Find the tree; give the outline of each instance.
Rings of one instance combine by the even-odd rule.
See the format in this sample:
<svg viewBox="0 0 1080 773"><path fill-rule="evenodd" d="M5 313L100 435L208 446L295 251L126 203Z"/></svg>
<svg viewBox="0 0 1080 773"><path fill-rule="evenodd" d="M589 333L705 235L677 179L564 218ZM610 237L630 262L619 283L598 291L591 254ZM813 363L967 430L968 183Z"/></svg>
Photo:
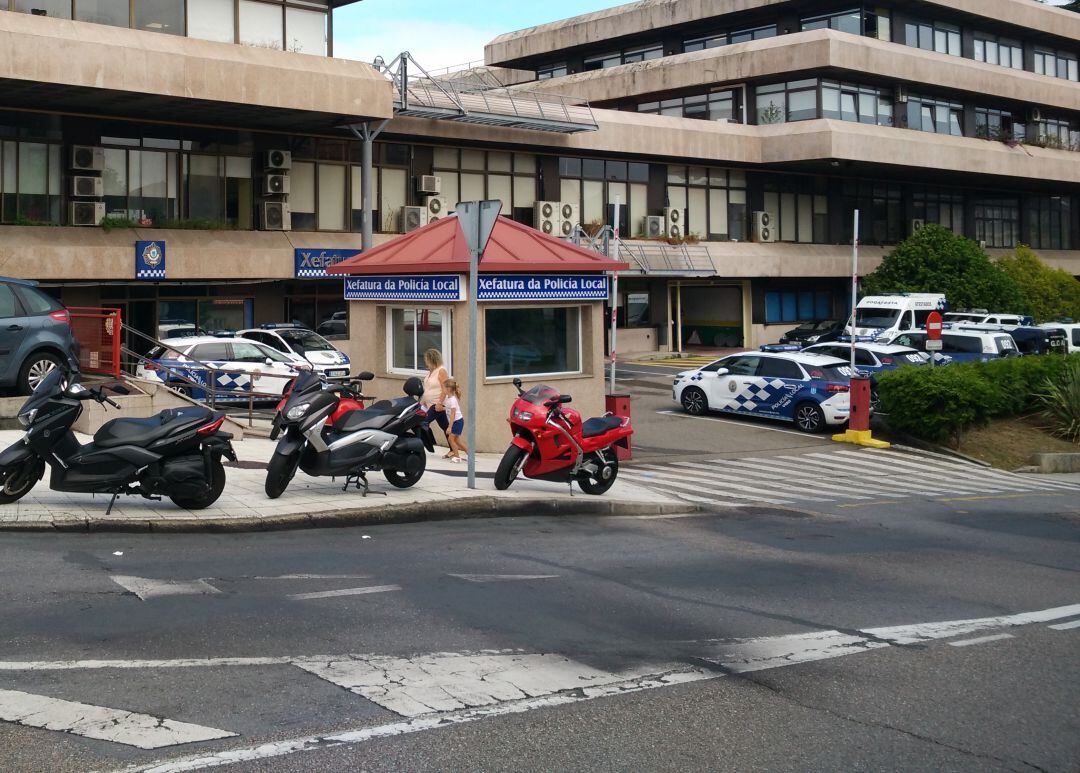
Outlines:
<svg viewBox="0 0 1080 773"><path fill-rule="evenodd" d="M864 277L862 286L865 294L870 295L894 292L943 292L952 308L983 307L997 311L1011 311L1022 309L1023 296L1013 279L996 266L976 243L938 225L927 224L897 246L874 272Z"/></svg>
<svg viewBox="0 0 1080 773"><path fill-rule="evenodd" d="M999 259L996 264L1018 287L1025 301L1024 310L1041 322L1050 321L1063 317L1080 318L1080 281L1066 271L1049 267L1027 246L1019 245L1013 254Z"/></svg>

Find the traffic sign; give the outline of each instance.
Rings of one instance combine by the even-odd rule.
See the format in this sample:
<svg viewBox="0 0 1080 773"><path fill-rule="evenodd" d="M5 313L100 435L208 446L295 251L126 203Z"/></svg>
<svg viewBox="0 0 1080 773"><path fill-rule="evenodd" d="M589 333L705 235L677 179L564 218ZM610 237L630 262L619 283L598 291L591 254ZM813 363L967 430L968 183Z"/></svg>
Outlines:
<svg viewBox="0 0 1080 773"><path fill-rule="evenodd" d="M942 315L938 311L933 311L928 315L926 323L927 335L929 341L939 341L942 333L943 321Z"/></svg>
<svg viewBox="0 0 1080 773"><path fill-rule="evenodd" d="M456 207L456 213L471 253L482 254L489 239L502 207L502 202L498 200L459 202Z"/></svg>

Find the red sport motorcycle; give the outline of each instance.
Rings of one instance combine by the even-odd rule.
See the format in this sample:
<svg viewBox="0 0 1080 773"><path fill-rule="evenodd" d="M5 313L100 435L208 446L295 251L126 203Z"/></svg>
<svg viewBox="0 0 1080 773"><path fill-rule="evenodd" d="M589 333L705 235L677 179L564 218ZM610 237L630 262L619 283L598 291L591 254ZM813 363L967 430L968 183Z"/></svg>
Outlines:
<svg viewBox="0 0 1080 773"><path fill-rule="evenodd" d="M498 490L506 490L520 474L527 478L560 482L577 483L586 494L599 495L609 490L615 481L618 473L618 461L614 446L619 445L626 447L633 432L629 419L610 415L582 421L580 412L563 407L573 399L546 385L538 385L525 392L520 379L513 379L519 395L511 409L509 420L514 436L500 463L495 476L495 485Z"/></svg>

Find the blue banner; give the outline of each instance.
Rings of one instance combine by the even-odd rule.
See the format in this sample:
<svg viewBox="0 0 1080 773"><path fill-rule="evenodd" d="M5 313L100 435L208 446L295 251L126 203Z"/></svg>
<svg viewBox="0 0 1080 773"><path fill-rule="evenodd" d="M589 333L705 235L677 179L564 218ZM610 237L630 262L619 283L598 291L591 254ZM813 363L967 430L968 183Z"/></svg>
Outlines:
<svg viewBox="0 0 1080 773"><path fill-rule="evenodd" d="M606 300L609 295L609 279L607 275L591 274L547 275L504 274L483 275L478 276L478 301L509 300Z"/></svg>
<svg viewBox="0 0 1080 773"><path fill-rule="evenodd" d="M159 241L135 241L135 279L158 280L166 278L165 250L166 246L164 239Z"/></svg>
<svg viewBox="0 0 1080 773"><path fill-rule="evenodd" d="M327 271L329 267L360 254L361 250L295 248L294 253L294 274L296 278L323 278L328 277Z"/></svg>
<svg viewBox="0 0 1080 773"><path fill-rule="evenodd" d="M454 274L445 275L426 275L404 276L381 275L346 277L344 284L344 300L441 301L459 301L464 299L462 277Z"/></svg>

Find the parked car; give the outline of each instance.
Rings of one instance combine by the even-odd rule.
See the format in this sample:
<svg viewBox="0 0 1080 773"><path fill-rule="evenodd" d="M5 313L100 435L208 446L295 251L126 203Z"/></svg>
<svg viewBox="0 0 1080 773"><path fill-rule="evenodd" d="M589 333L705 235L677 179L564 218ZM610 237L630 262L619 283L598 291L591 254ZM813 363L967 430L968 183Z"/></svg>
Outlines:
<svg viewBox="0 0 1080 773"><path fill-rule="evenodd" d="M308 364L321 374L329 378L340 378L350 376L350 358L338 350L326 338L311 330L296 324L266 324L259 328L239 331L238 336L267 345L287 357L295 364Z"/></svg>
<svg viewBox="0 0 1080 773"><path fill-rule="evenodd" d="M1061 328L1050 328L1029 326L999 325L986 324L980 325L961 323L953 326L953 330L957 331L978 332L1002 332L1007 333L1014 339L1019 355L1037 355L1051 353L1068 354L1068 336L1065 330Z"/></svg>
<svg viewBox="0 0 1080 773"><path fill-rule="evenodd" d="M1014 340L1008 333L997 331L981 331L951 329L943 331L941 336L942 348L937 352L927 352L926 346L927 336L925 330L900 332L889 338L888 343L914 348L918 351L934 355L935 361L944 362L986 361L1003 357L1013 357L1021 355Z"/></svg>
<svg viewBox="0 0 1080 773"><path fill-rule="evenodd" d="M207 386L212 375L214 380L215 402L248 401L246 393L253 392L277 397L283 393L298 373L289 357L265 345L242 338L221 338L208 336L167 339L148 353L147 360L137 365L136 376L142 379L164 383L181 392L199 400L209 400Z"/></svg>
<svg viewBox="0 0 1080 773"><path fill-rule="evenodd" d="M70 313L62 304L38 288L36 282L0 277L0 387L17 389L20 394L30 394L53 369L63 367L74 373L79 371L79 347L70 325Z"/></svg>
<svg viewBox="0 0 1080 773"><path fill-rule="evenodd" d="M894 344L885 344L874 342L855 342L855 361L856 369L871 373L895 369L905 365L921 366L929 363L929 356L911 347ZM803 353L815 353L838 358L850 362L850 342L839 342L817 344L804 348Z"/></svg>
<svg viewBox="0 0 1080 773"><path fill-rule="evenodd" d="M806 322L782 335L779 340L779 344L810 344L819 342L823 340L835 340L835 336L841 335L846 323L838 320L824 320L826 321Z"/></svg>
<svg viewBox="0 0 1080 773"><path fill-rule="evenodd" d="M955 311L951 311L943 315L943 323L1001 325L1014 327L1021 326L1032 326L1034 322L1033 318L1025 315L1006 313L992 313L985 309L960 309Z"/></svg>
<svg viewBox="0 0 1080 773"><path fill-rule="evenodd" d="M1068 351L1069 354L1080 352L1080 323L1069 321L1064 322L1046 323L1040 326L1044 329L1050 328L1062 330L1066 334Z"/></svg>
<svg viewBox="0 0 1080 773"><path fill-rule="evenodd" d="M696 370L683 371L673 378L673 399L692 415L702 415L714 410L731 413L791 421L802 431L812 433L846 422L849 417L849 389L852 372L848 363L835 357L798 351L798 346L782 347L762 347L768 351L747 351L725 357Z"/></svg>

